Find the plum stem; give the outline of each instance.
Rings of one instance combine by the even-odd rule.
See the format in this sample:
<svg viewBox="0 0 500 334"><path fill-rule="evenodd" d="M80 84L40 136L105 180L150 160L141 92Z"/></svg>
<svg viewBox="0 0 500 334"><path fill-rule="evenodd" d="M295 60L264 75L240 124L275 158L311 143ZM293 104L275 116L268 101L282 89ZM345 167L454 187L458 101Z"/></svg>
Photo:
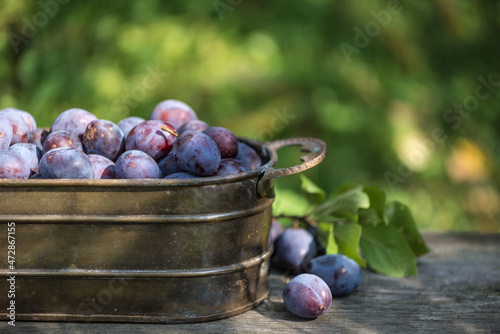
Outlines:
<svg viewBox="0 0 500 334"><path fill-rule="evenodd" d="M171 130L164 126L161 126L161 130L168 132L176 137L178 137L178 134L174 131Z"/></svg>

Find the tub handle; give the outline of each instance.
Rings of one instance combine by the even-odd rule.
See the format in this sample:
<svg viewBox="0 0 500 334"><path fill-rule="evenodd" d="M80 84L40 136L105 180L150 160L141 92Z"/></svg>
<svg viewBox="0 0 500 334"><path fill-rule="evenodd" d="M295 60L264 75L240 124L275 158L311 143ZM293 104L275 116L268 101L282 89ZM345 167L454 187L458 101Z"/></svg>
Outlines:
<svg viewBox="0 0 500 334"><path fill-rule="evenodd" d="M292 167L284 168L278 168L276 169L272 167L265 169L264 173L257 186L258 195L265 197L266 195L266 189L271 189L268 184L272 179L299 173L317 165L326 157L327 150L326 144L321 140L315 138L301 137L293 138L273 141L265 144L272 153L272 160L276 162L278 161L277 150L283 147L290 146L300 146L302 152L309 152L308 154L304 155L300 158L303 163Z"/></svg>

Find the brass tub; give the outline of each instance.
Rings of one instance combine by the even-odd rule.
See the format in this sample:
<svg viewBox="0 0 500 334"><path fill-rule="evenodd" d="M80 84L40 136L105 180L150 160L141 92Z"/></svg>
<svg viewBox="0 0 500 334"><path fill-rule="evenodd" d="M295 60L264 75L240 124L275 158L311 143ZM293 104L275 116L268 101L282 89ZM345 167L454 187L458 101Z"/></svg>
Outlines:
<svg viewBox="0 0 500 334"><path fill-rule="evenodd" d="M274 178L296 173L317 165L326 156L326 146L322 141L312 138L293 138L264 144L250 139L238 138L254 147L263 159L262 167L243 173L220 177L168 180L0 180L0 317L7 322L12 311L7 309L14 299L15 320L183 323L206 321L232 316L253 308L268 296L267 279L271 250L267 245L271 221L271 207L274 197ZM298 145L309 154L302 157L303 164L291 168L275 169L278 147ZM14 296L8 294L12 289L13 276L15 283Z"/></svg>

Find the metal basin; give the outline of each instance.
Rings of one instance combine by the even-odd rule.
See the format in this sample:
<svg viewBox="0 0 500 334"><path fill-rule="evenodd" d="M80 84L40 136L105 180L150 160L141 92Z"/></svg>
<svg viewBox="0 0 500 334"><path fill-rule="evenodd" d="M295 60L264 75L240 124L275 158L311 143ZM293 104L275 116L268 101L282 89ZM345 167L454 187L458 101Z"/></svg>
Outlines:
<svg viewBox="0 0 500 334"><path fill-rule="evenodd" d="M137 322L153 322L170 323L207 321L239 314L260 304L268 295L267 283L269 260L272 250L268 246L272 204L274 197L274 178L294 174L317 165L326 156L326 146L322 141L312 138L294 138L265 144L244 138L238 138L255 148L263 160L262 167L243 173L220 177L168 180L0 180L0 299L0 304L5 306L15 299L15 320ZM301 165L282 169L273 168L277 161L276 149L297 144L306 152ZM8 297L11 277L15 277L15 298ZM2 306L0 317L6 321L9 310ZM8 259L8 249L12 250L13 239L16 252Z"/></svg>

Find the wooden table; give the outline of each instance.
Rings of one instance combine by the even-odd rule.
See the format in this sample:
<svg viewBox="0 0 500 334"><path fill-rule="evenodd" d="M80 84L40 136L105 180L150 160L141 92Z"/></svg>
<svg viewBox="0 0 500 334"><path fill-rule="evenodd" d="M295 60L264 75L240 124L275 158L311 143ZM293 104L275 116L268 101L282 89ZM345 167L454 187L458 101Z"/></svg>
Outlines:
<svg viewBox="0 0 500 334"><path fill-rule="evenodd" d="M363 282L356 292L347 297L334 299L332 306L326 314L314 320L306 320L298 318L289 313L282 302L282 291L287 278L274 270L270 277L270 297L257 308L237 316L221 320L203 323L182 325L154 324L67 323L37 322L16 322L16 327L8 326L6 322L0 323L0 333L49 333L53 334L66 333L78 334L89 333L135 334L146 333L185 333L192 332L207 333L256 332L279 333L407 333L500 333L500 234L484 235L465 233L449 233L443 234L429 233L423 235L433 252L421 258L418 263L419 276L402 279L386 277L364 270Z"/></svg>

